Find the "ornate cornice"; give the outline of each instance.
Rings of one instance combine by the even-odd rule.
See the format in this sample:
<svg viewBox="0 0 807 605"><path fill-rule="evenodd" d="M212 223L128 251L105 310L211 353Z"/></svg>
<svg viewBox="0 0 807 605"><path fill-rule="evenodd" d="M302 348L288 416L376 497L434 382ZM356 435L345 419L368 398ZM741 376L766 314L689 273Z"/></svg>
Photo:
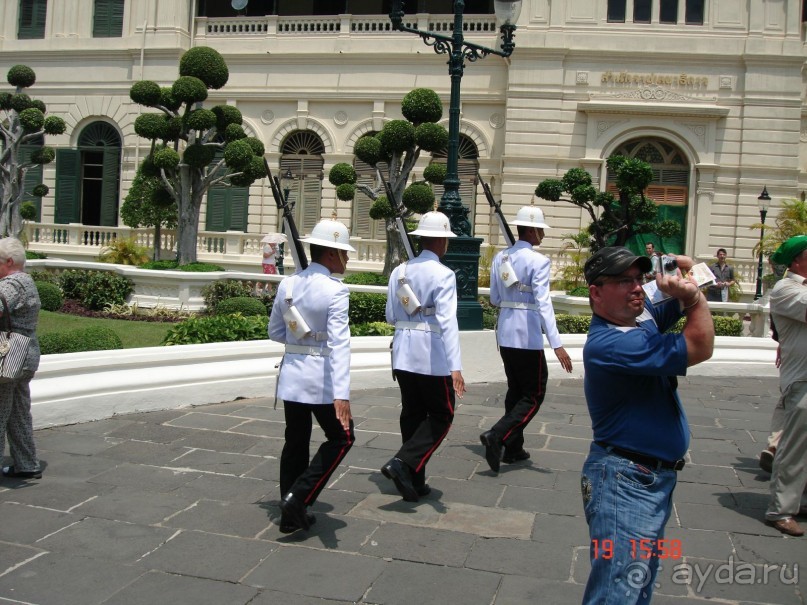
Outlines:
<svg viewBox="0 0 807 605"><path fill-rule="evenodd" d="M577 104L577 109L590 114L600 114L653 115L715 119L726 117L729 113L729 108L716 105L716 97L698 97L682 94L657 85L648 85L635 89L604 93L592 93L587 101L582 101Z"/></svg>

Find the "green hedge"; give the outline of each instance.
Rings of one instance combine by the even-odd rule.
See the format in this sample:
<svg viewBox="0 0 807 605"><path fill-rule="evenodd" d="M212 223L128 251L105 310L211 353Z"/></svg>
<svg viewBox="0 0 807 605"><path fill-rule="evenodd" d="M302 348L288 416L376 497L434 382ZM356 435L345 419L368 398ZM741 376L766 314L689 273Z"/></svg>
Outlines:
<svg viewBox="0 0 807 605"><path fill-rule="evenodd" d="M571 296L589 298L589 291L588 286L578 286L574 288L567 291L566 294Z"/></svg>
<svg viewBox="0 0 807 605"><path fill-rule="evenodd" d="M375 285L388 286L388 279L381 274L365 272L361 272L359 273L350 274L345 277L343 281L345 284L362 285Z"/></svg>
<svg viewBox="0 0 807 605"><path fill-rule="evenodd" d="M495 329L499 311L499 309L490 304L489 299L485 297L480 297L479 301L482 308L483 329Z"/></svg>
<svg viewBox="0 0 807 605"><path fill-rule="evenodd" d="M714 315L712 317L714 323L716 336L742 336L743 326L742 320L737 318ZM682 317L670 331L671 332L680 333L683 329L686 319Z"/></svg>
<svg viewBox="0 0 807 605"><path fill-rule="evenodd" d="M127 278L108 271L72 270L66 270L59 276L59 285L65 298L78 300L86 307L92 310L100 310L109 305L123 305L134 289L133 282Z"/></svg>
<svg viewBox="0 0 807 605"><path fill-rule="evenodd" d="M163 341L163 345L199 344L205 343L259 340L268 338L267 330L268 326L268 316L252 316L246 317L239 314L196 317L187 319L174 326L168 333Z"/></svg>
<svg viewBox="0 0 807 605"><path fill-rule="evenodd" d="M244 316L267 316L267 309L264 303L260 299L248 296L240 296L223 300L216 305L215 315L230 315L238 313Z"/></svg>
<svg viewBox="0 0 807 605"><path fill-rule="evenodd" d="M177 269L178 265L178 261L174 260L160 260L158 261L149 261L140 265L139 264L139 268L153 270L172 270Z"/></svg>
<svg viewBox="0 0 807 605"><path fill-rule="evenodd" d="M62 293L59 287L52 283L39 281L35 281L41 303L41 309L48 311L57 311L62 307L63 301Z"/></svg>
<svg viewBox="0 0 807 605"><path fill-rule="evenodd" d="M566 334L587 334L589 330L591 320L591 316L587 315L578 315L556 314L556 322L559 333Z"/></svg>
<svg viewBox="0 0 807 605"><path fill-rule="evenodd" d="M351 292L349 296L349 324L354 325L376 322L385 322L386 295L378 293L371 293Z"/></svg>
<svg viewBox="0 0 807 605"><path fill-rule="evenodd" d="M100 326L94 326L88 328L45 334L38 338L42 355L90 351L122 349L123 347L120 337L111 329Z"/></svg>
<svg viewBox="0 0 807 605"><path fill-rule="evenodd" d="M565 334L588 334L591 318L590 316L578 316L563 314L556 314L556 320L559 332ZM720 316L713 316L715 328L715 332L717 336L741 336L743 327L741 320L736 318ZM686 318L682 317L668 332L679 333L682 331Z"/></svg>
<svg viewBox="0 0 807 605"><path fill-rule="evenodd" d="M362 324L352 325L350 327L351 336L392 336L395 330L393 326L385 322L370 322Z"/></svg>
<svg viewBox="0 0 807 605"><path fill-rule="evenodd" d="M214 314L219 303L226 299L238 297L248 297L252 294L252 289L246 282L237 280L227 279L212 282L203 287L201 293L206 305L208 313Z"/></svg>

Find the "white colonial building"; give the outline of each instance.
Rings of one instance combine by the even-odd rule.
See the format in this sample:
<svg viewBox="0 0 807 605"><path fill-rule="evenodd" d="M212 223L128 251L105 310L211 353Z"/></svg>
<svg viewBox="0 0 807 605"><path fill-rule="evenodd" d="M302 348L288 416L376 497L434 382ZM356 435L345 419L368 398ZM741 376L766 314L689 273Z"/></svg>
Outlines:
<svg viewBox="0 0 807 605"><path fill-rule="evenodd" d="M477 170L503 200L506 215L529 202L537 183L579 166L588 170L601 190L609 186L605 160L615 152L651 162L657 177L648 194L683 227L680 238L657 243L662 248L709 260L717 247L725 247L746 284L755 280L756 262L752 250L759 237L757 199L765 185L772 198L769 224L783 199L798 197L807 188L805 164L804 8L798 0L524 0L516 34L516 50L508 60L494 56L466 65L462 86L460 163L462 200L470 207L475 234L494 247L501 241L486 201L474 182ZM415 35L390 31L390 0L251 0L239 11L227 0L6 0L0 4L0 71L22 62L34 68L38 78L30 94L68 122L66 134L47 139L57 150L57 161L30 175L52 188L43 200L30 248L89 258L114 235L128 232L119 219L119 206L148 147L132 128L142 108L128 99L132 83L144 78L169 86L177 76L178 58L191 46L206 45L223 53L231 72L227 85L211 94L206 106L228 102L241 110L246 131L264 142L273 169L292 172L296 216L303 232L334 211L351 229L360 252L355 267L381 266L383 230L367 217L369 201L339 202L326 176L333 164L353 161L353 146L359 137L400 116L400 100L412 87L432 87L448 104L449 82L445 55L438 55ZM279 230L278 213L266 182L257 182L247 190L223 189L210 192L200 223L199 257L258 269L258 241L264 233ZM567 203L540 202L552 227L543 247L550 253L559 249L563 235L586 226L589 218ZM421 29L451 32L453 7L449 0L408 0L407 20ZM466 39L490 46L498 44L491 0L466 0ZM423 157L417 175L430 159ZM161 245L171 247L170 234Z"/></svg>

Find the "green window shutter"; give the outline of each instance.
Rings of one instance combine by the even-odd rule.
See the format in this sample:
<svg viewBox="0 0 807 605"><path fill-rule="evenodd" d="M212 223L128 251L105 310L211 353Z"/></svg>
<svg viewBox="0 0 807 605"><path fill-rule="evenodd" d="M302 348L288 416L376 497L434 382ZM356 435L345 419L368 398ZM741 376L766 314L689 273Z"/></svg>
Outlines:
<svg viewBox="0 0 807 605"><path fill-rule="evenodd" d="M103 177L101 193L100 212L100 224L103 226L117 226L118 222L119 178L120 154L120 150L116 148L111 148L107 147L104 151L103 158Z"/></svg>
<svg viewBox="0 0 807 605"><path fill-rule="evenodd" d="M47 0L19 0L19 10L18 39L44 39L47 7Z"/></svg>
<svg viewBox="0 0 807 605"><path fill-rule="evenodd" d="M229 204L228 202L229 211L228 230L247 232L248 216L249 191L247 187L233 187L228 189Z"/></svg>
<svg viewBox="0 0 807 605"><path fill-rule="evenodd" d="M353 203L353 208L352 215L353 221L351 234L358 237L371 239L382 238L379 234L383 233L383 222L370 219L369 212L374 202L366 195L357 189ZM376 175L375 168L358 159L354 159L354 167L358 175L357 183L373 188L376 183Z"/></svg>
<svg viewBox="0 0 807 605"><path fill-rule="evenodd" d="M79 195L80 189L81 155L79 151L74 149L56 149L55 223L80 223L80 204Z"/></svg>
<svg viewBox="0 0 807 605"><path fill-rule="evenodd" d="M320 219L321 197L324 160L318 155L309 157L297 155L281 156L280 167L280 174L284 174L288 168L296 180L290 189L289 202L294 204L294 216L296 225L301 236L308 234Z"/></svg>
<svg viewBox="0 0 807 605"><path fill-rule="evenodd" d="M320 179L314 175L310 175L302 181L301 201L302 211L302 223L299 227L302 233L310 234L315 225L319 222L321 213L321 191L322 187Z"/></svg>
<svg viewBox="0 0 807 605"><path fill-rule="evenodd" d="M373 230L373 222L369 216L369 211L373 204L373 200L363 193L357 190L353 203L353 227L351 231L352 235L359 237L370 239L374 237ZM367 177L360 177L357 183L362 183Z"/></svg>
<svg viewBox="0 0 807 605"><path fill-rule="evenodd" d="M206 223L205 231L213 231L222 232L227 230L227 214L226 210L227 202L226 188L222 187L213 187L208 190L207 198Z"/></svg>
<svg viewBox="0 0 807 605"><path fill-rule="evenodd" d="M124 0L95 0L93 23L93 37L121 37L122 35L124 4Z"/></svg>
<svg viewBox="0 0 807 605"><path fill-rule="evenodd" d="M38 164L31 167L27 170L24 181L22 203L30 201L37 207L36 221L41 221L41 198L33 195L31 193L36 186L42 183L43 175L43 166ZM27 162L30 158L34 151L40 148L39 146L32 146L24 145L20 148L22 161Z"/></svg>

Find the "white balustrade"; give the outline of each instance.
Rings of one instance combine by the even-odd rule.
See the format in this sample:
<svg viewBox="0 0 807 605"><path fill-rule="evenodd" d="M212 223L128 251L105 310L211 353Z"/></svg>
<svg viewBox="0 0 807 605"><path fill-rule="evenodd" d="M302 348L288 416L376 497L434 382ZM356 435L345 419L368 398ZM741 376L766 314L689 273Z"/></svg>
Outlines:
<svg viewBox="0 0 807 605"><path fill-rule="evenodd" d="M387 33L393 32L391 22L387 15L346 15L317 17L268 15L263 17L251 17L197 18L197 37L215 37L219 38L253 36L321 35L350 33L360 35ZM465 15L463 22L464 31L479 34L499 35L494 15ZM453 15L429 16L428 22L421 23L413 20L416 16L408 15L407 25L449 34L453 31Z"/></svg>

